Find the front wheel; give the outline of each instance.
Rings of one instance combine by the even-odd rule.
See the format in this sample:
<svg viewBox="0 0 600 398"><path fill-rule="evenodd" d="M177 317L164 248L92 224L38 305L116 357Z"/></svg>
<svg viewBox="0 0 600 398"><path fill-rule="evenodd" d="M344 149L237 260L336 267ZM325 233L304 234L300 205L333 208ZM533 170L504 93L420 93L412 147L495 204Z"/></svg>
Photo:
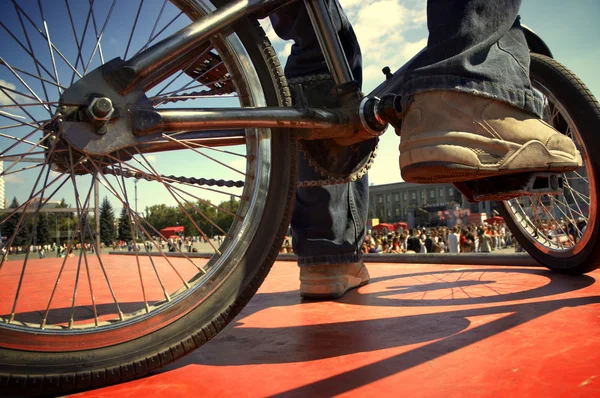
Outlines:
<svg viewBox="0 0 600 398"><path fill-rule="evenodd" d="M595 270L600 264L600 223L598 219L598 189L600 185L600 168L598 156L592 156L598 149L598 129L600 125L600 106L584 83L574 74L555 60L539 54L531 54L530 77L534 90L543 97L545 106L543 119L562 133L572 138L582 155L583 165L577 170L563 175L564 183L564 193L558 196L546 195L532 195L498 203L499 211L517 240L530 255L545 266L557 272L575 275L586 273Z"/></svg>

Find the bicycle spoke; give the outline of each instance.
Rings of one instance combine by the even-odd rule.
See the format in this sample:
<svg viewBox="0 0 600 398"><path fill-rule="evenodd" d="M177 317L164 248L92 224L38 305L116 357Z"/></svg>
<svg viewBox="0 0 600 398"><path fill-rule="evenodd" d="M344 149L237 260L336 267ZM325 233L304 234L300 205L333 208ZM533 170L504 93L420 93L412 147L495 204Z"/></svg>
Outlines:
<svg viewBox="0 0 600 398"><path fill-rule="evenodd" d="M53 121L57 117L47 121L41 126L36 126L32 123L24 122L21 124L28 126L35 127L35 129L27 134L21 138L17 138L0 132L0 137L2 137L16 141L16 142L1 152L0 153L0 157L6 153L11 150L19 144L23 143L34 146L38 146L44 149L48 149L46 146L27 140L29 138L38 131L48 132L43 128Z"/></svg>
<svg viewBox="0 0 600 398"><path fill-rule="evenodd" d="M183 14L182 10L176 16L159 31L155 36L151 37L145 45L139 50L135 53L133 57L134 57L146 49L150 44L155 39L161 34Z"/></svg>
<svg viewBox="0 0 600 398"><path fill-rule="evenodd" d="M24 33L25 37L29 49L33 54L33 47L32 47L30 39L24 24L20 13L14 2L13 1L13 5L17 14L23 33ZM47 103L49 100L49 98L47 90L43 79L42 81L42 87L46 101ZM38 64L34 63L37 72L41 77L41 72ZM51 112L49 112L50 116L52 116Z"/></svg>
<svg viewBox="0 0 600 398"><path fill-rule="evenodd" d="M0 62L1 60L4 64L13 74L27 89L35 98L39 103L43 103L44 102L27 84L13 68L1 57L0 58ZM47 112L51 112L49 107L46 105L44 107L49 111Z"/></svg>
<svg viewBox="0 0 600 398"><path fill-rule="evenodd" d="M36 74L35 74L14 66L11 67L16 71L20 72L20 73L36 79L43 83L55 86L60 88L66 91L66 87L62 85L58 85L57 83L41 77L39 71L37 76ZM0 65L5 66L4 62L0 60ZM58 102L49 102L47 103L54 104L58 104ZM30 97L34 100L36 98Z"/></svg>
<svg viewBox="0 0 600 398"><path fill-rule="evenodd" d="M168 0L164 0L158 15L155 21L147 40L145 44L142 48L142 50L146 48L146 47L150 42L155 32L161 17L165 8L167 4ZM137 54L136 52L136 56L139 52L139 50Z"/></svg>
<svg viewBox="0 0 600 398"><path fill-rule="evenodd" d="M82 33L81 40L79 41L74 30L74 34L76 43L78 50L75 65L76 70L79 65L79 61L81 61L81 68L83 69L85 64L83 58L83 47L87 31L91 17L92 13L92 8L94 0L89 1L89 7L84 26ZM72 72L71 76L70 85L73 84L76 73ZM67 9L70 10L70 9L67 5Z"/></svg>
<svg viewBox="0 0 600 398"><path fill-rule="evenodd" d="M189 196L204 204L208 205L216 209L221 212L228 214L239 220L243 220L243 217L233 213L224 208L196 196L191 193L180 188L170 183L164 182L164 184L175 191L180 192ZM135 173L132 174L139 174L141 178L148 180L158 181L158 178L154 176L153 172L147 168L144 164L134 157L133 159L148 171L148 174L145 172L130 165L127 165L132 168ZM218 229L222 231L220 227L219 227L203 213L198 213L206 220ZM225 236L229 234L224 233ZM187 200L182 198L183 200Z"/></svg>
<svg viewBox="0 0 600 398"><path fill-rule="evenodd" d="M49 40L42 30L38 27L24 10L13 0L12 0L14 5L19 8L19 9L35 29L45 40ZM55 45L51 43L52 48L72 70L79 74L73 66L68 60L62 53ZM51 73L46 70L48 69L42 68L47 72L50 77L52 77ZM34 58L33 54L29 54Z"/></svg>
<svg viewBox="0 0 600 398"><path fill-rule="evenodd" d="M18 104L14 98L8 93L6 91L4 88L0 87L0 91L9 99L31 119L31 120L36 121L37 121L35 117L24 107Z"/></svg>
<svg viewBox="0 0 600 398"><path fill-rule="evenodd" d="M60 85L60 82L54 55L53 46L50 36L48 27L41 3L41 0L38 0L38 5L43 22L45 32L48 45L48 50L50 54L54 71L55 79L58 85ZM59 97L62 93L60 89L61 88L57 88Z"/></svg>
<svg viewBox="0 0 600 398"><path fill-rule="evenodd" d="M104 181L98 180L114 197L120 201L123 206L127 206L127 203L120 196L105 175L101 173L97 166L92 163L92 165L96 170L97 173L101 175ZM159 246L157 245L161 254L166 261L171 267L179 277L187 288L189 288L189 285L177 270ZM156 235L160 236L160 232L144 219L138 217L139 225L146 223L152 230ZM187 260L199 270L206 274L206 271L201 267L196 264L187 256L183 255ZM151 236L144 227L143 230L146 236ZM181 251L177 250L180 254L184 254Z"/></svg>
<svg viewBox="0 0 600 398"><path fill-rule="evenodd" d="M11 311L10 319L8 323L12 323L15 318L15 313L20 294L29 256L31 250L27 250L22 269L20 275ZM48 180L50 175L51 167L44 167L40 172L32 189L32 193L35 191L46 168L46 173L43 186L47 187ZM18 222L14 232L7 247L11 247L25 217L27 208L28 208L29 204L27 204ZM38 206L34 214L29 218L33 218L32 232L35 230L37 217L42 206ZM26 247L30 248L34 234L31 233ZM37 198L37 196L30 196L30 200L26 203L30 203L33 198ZM39 202L43 203L43 192Z"/></svg>
<svg viewBox="0 0 600 398"><path fill-rule="evenodd" d="M35 64L42 68L50 78L53 78L52 73L48 71L46 67L41 63L39 62L32 52L29 51L21 42L6 26L2 21L0 21L0 25L16 42L27 54L31 57ZM0 61L5 62L0 56Z"/></svg>
<svg viewBox="0 0 600 398"><path fill-rule="evenodd" d="M73 235L73 239L78 230L80 237L80 242L83 246L85 242L85 234L81 225L86 222L91 194L94 187L94 180L92 179L90 186L83 205L81 204L79 192L77 188L77 184L75 180L75 171L73 167L71 167L71 178L75 197L75 201L79 217L78 224ZM81 262L85 252L85 249L82 245L82 250L80 250L79 259L77 269L76 277L72 299L72 303L71 316L69 322L68 328L72 329L74 318L75 306L79 277L81 266ZM89 269L86 257L85 262L90 289L92 297L93 308L95 324L98 325L98 320L95 302L93 296L93 289L90 278ZM70 162L73 165L73 155L71 150L69 150Z"/></svg>
<svg viewBox="0 0 600 398"><path fill-rule="evenodd" d="M16 103L12 105L0 105L0 109L7 108L15 108L17 107L22 109L24 107L32 107L46 105L52 105L56 106L60 102L43 102L41 103ZM1 87L0 87L1 90L3 88Z"/></svg>
<svg viewBox="0 0 600 398"><path fill-rule="evenodd" d="M115 5L117 0L113 0L112 4L110 8L99 35L98 35L94 49L84 69L84 75L86 74L98 48L102 39L104 32L112 14Z"/></svg>
<svg viewBox="0 0 600 398"><path fill-rule="evenodd" d="M197 56L192 61L188 62L186 66L182 67L181 71L175 76L157 93L155 97L159 96L169 87L180 77L185 73L185 70L187 66L193 64L206 54L212 47L210 45L205 48L205 49L201 51L199 55ZM196 80L191 80L187 85L191 84ZM181 88L179 91L183 90L185 88Z"/></svg>
<svg viewBox="0 0 600 398"><path fill-rule="evenodd" d="M229 169L246 177L248 176L247 174L228 165L208 155L203 153L189 145L181 141L175 139L168 135L163 133L163 137L172 141L178 143L184 147L189 149L195 153L196 153L209 159Z"/></svg>
<svg viewBox="0 0 600 398"><path fill-rule="evenodd" d="M568 181L568 179L565 179L564 181L565 187L569 189L570 191L575 193L580 198L581 198L586 205L590 205L590 197L588 196L586 196L578 191L579 190L574 189Z"/></svg>
<svg viewBox="0 0 600 398"><path fill-rule="evenodd" d="M0 177L5 177L5 176L17 173L24 171L29 170L40 167L42 167L45 165L42 163L34 165L30 166L29 166L16 170L9 172L4 172L0 173Z"/></svg>
<svg viewBox="0 0 600 398"><path fill-rule="evenodd" d="M227 82L232 80L229 76L228 78L224 78L196 85L178 89L173 91L164 93L160 96L154 96L149 98L150 101L153 101L161 99L169 98L173 99L174 98L187 98L184 96L172 96L172 94L175 94L185 89L191 90L194 89ZM228 98L239 97L236 95L222 95L217 97L211 97L211 99L216 98ZM204 96L194 96L191 98L201 98Z"/></svg>
<svg viewBox="0 0 600 398"><path fill-rule="evenodd" d="M135 31L144 2L144 0L141 0L134 21L129 37L126 48L123 58L125 60L127 60L127 56L133 36Z"/></svg>
<svg viewBox="0 0 600 398"><path fill-rule="evenodd" d="M220 255L221 253L210 241L202 230L193 219L185 208L177 198L177 197L169 187L168 185L162 182L162 178L158 181L164 184L163 185L176 202L179 207L185 214L196 229L198 231L205 237L215 252L216 254ZM156 172L151 165L145 158L142 154L138 152L139 155L146 161L148 165L152 170L156 176Z"/></svg>
<svg viewBox="0 0 600 398"><path fill-rule="evenodd" d="M146 291L142 275L141 266L139 257L138 248L135 231L133 230L132 219L132 211L129 205L126 205L125 208L128 213L129 227L131 235L134 240L134 249L138 272L146 312L150 311L146 294ZM130 203L127 193L126 185L123 177L121 174L121 180L122 184L121 187L121 191L124 197L125 203ZM120 169L122 164L119 164Z"/></svg>
<svg viewBox="0 0 600 398"><path fill-rule="evenodd" d="M157 104L152 104L155 108L163 104L170 99L173 99L173 96L167 96L162 99L162 101ZM210 72L224 63L221 61L205 72L202 76ZM164 90L180 76L184 73L184 68L182 68L182 70L176 78L175 78L168 84L162 89ZM181 91L188 88L191 84L195 82L195 80L192 80L186 84L177 91ZM191 63L196 62L196 60L200 58L199 56L198 58ZM160 91L157 95L161 95ZM217 97L210 97L213 98L219 98ZM225 96L219 96L222 97L227 97ZM194 98L196 97L192 97L192 99ZM191 98L187 98L185 99L189 99Z"/></svg>
<svg viewBox="0 0 600 398"><path fill-rule="evenodd" d="M89 0L91 6L91 12L92 18L91 18L93 26L95 36L97 41L99 37L98 29L96 21L96 18L93 10L93 6L94 0ZM104 59L101 41L98 46L98 53L100 58L101 64L105 64Z"/></svg>
<svg viewBox="0 0 600 398"><path fill-rule="evenodd" d="M22 159L17 158L7 167L5 171L9 171ZM38 147L39 146L33 146L27 151L32 151ZM47 138L48 138L49 134L44 137L43 137L41 141L42 141Z"/></svg>

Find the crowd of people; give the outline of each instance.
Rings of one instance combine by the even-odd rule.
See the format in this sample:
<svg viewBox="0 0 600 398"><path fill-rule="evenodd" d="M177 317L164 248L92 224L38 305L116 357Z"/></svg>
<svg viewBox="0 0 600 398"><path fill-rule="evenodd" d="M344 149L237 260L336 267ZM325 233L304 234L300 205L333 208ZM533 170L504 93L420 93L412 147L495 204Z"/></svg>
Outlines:
<svg viewBox="0 0 600 398"><path fill-rule="evenodd" d="M414 228L410 230L400 230L384 234L373 232L367 235L363 244L363 253L395 254L408 253L470 253L475 252L486 253L514 246L515 241L510 231L505 224L477 225L446 227Z"/></svg>
<svg viewBox="0 0 600 398"><path fill-rule="evenodd" d="M145 250L146 252L159 251L158 245L160 247L160 251L169 252L198 252L198 249L194 246L199 243L208 243L208 240L202 236L185 236L173 235L167 239L163 237L154 237L153 240L147 240L142 243L131 240L130 242L118 241L114 242L113 246L113 250L118 251L126 250L129 251L141 251ZM212 239L218 244L222 243L224 237L220 236L216 236Z"/></svg>
<svg viewBox="0 0 600 398"><path fill-rule="evenodd" d="M449 227L417 227L410 230L401 229L393 232L381 233L374 231L368 231L362 246L363 253L391 254L414 253L489 253L503 248L515 247L515 251L523 251L520 246L504 223L494 224L473 225ZM286 237L279 253L293 253L291 238Z"/></svg>
<svg viewBox="0 0 600 398"><path fill-rule="evenodd" d="M459 225L452 227L417 227L410 230L400 229L396 231L382 233L372 230L368 230L362 247L363 253L389 254L416 253L490 253L501 249L514 248L515 252L523 252L523 249L504 222L499 223L475 225ZM586 222L580 219L577 223L557 222L552 223L540 221L536 224L538 234L563 247L568 247L576 243L585 232ZM279 253L293 253L291 238L286 236Z"/></svg>
<svg viewBox="0 0 600 398"><path fill-rule="evenodd" d="M15 255L31 253L36 253L42 259L51 253L55 253L57 257L73 256L73 250L85 250L94 253L94 245L90 243L75 243L71 248L67 242L60 244L54 242L50 244L25 246L11 246L9 247L3 246L1 250L2 254Z"/></svg>

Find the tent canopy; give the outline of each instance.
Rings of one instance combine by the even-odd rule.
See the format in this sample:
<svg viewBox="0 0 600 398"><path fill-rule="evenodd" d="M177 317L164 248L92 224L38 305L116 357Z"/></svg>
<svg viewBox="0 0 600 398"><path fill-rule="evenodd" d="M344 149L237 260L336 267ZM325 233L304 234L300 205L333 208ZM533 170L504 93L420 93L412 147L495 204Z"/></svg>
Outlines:
<svg viewBox="0 0 600 398"><path fill-rule="evenodd" d="M387 233L395 230L392 224L384 223L380 223L373 227L372 230L375 231L382 233Z"/></svg>
<svg viewBox="0 0 600 398"><path fill-rule="evenodd" d="M504 220L502 217L498 216L494 216L485 220L486 223L489 224L499 224L504 222Z"/></svg>
<svg viewBox="0 0 600 398"><path fill-rule="evenodd" d="M394 230L397 231L400 229L409 230L408 225L406 222L398 222L394 224Z"/></svg>
<svg viewBox="0 0 600 398"><path fill-rule="evenodd" d="M184 233L184 227L182 226L170 226L164 228L160 230L160 234L164 237L168 238L173 235L182 234Z"/></svg>

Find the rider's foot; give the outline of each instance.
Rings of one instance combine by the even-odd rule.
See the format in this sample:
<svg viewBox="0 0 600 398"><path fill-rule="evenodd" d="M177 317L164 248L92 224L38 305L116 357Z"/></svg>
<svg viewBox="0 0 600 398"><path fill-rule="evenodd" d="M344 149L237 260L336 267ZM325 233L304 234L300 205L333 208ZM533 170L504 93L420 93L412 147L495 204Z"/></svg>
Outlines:
<svg viewBox="0 0 600 398"><path fill-rule="evenodd" d="M419 183L460 182L490 176L539 171L560 172L572 171L582 165L581 155L570 138L561 134L546 123L527 112L502 102L493 99L455 91L432 91L416 94L402 121L400 152L400 165L402 178L406 181Z"/></svg>
<svg viewBox="0 0 600 398"><path fill-rule="evenodd" d="M368 284L370 277L367 269L362 261L354 263L344 264L312 265L300 267L300 293L301 297L312 299L334 299L342 297L347 291Z"/></svg>

